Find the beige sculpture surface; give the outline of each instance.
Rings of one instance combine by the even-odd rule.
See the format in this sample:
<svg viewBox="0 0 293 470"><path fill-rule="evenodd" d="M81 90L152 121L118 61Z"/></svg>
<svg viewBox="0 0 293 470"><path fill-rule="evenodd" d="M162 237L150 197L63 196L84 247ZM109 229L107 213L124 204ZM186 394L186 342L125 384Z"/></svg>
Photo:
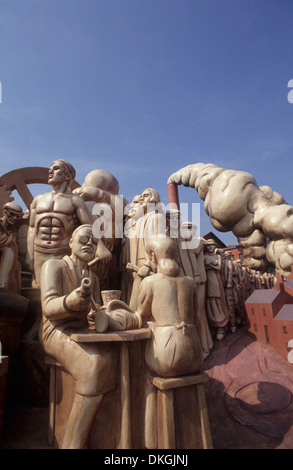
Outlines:
<svg viewBox="0 0 293 470"><path fill-rule="evenodd" d="M125 302L129 304L131 296L134 278L135 276L133 272L127 269L128 262L131 264L136 263L136 246L137 248L136 240L131 240L136 237L136 223L139 218L143 215L143 210L142 206L140 202L141 198L141 194L133 196L131 203L128 206L126 210L124 228L124 235L122 241L121 257L120 261L122 269L122 297Z"/></svg>
<svg viewBox="0 0 293 470"><path fill-rule="evenodd" d="M100 203L102 208L108 208L110 214L105 214L104 220L110 224L111 226L110 232L112 237L104 238L105 243L110 252L112 252L115 244L115 219L114 215L115 211L115 196L118 196L119 190L119 184L116 178L110 173L104 170L93 170L92 171L86 175L85 179L82 185L74 190L74 194L81 196L85 201L88 209L91 214L93 214L93 208ZM107 233L106 227L101 227L102 230Z"/></svg>
<svg viewBox="0 0 293 470"><path fill-rule="evenodd" d="M96 169L87 174L82 185L74 190L74 194L79 195L84 200L88 210L93 217L94 229L99 239L98 251L99 259L104 261L97 263L94 267L95 271L99 278L102 288L109 289L109 276L110 262L112 258L112 254L116 247L118 247L121 241L122 221L120 214L116 214L116 210L121 212L126 204L125 200L119 193L119 184L114 175L104 170Z"/></svg>
<svg viewBox="0 0 293 470"><path fill-rule="evenodd" d="M181 376L198 372L203 365L203 357L200 339L197 332L196 323L196 287L193 278L180 275L179 268L175 260L176 254L176 247L174 241L168 237L155 238L147 240L146 247L150 268L154 274L143 279L140 285L137 310L143 321L147 320L152 332L152 336L147 344L145 356L146 362L149 372L145 387L145 442L146 448L156 448L158 439L156 419L157 401L155 388L152 382L152 375L167 377Z"/></svg>
<svg viewBox="0 0 293 470"><path fill-rule="evenodd" d="M49 170L48 179L48 184L53 186L52 191L35 197L30 207L30 217L27 241L27 263L34 275L34 287L40 286L40 272L42 264L49 258L62 258L65 254L69 254L69 240L73 231L78 225L93 222L92 217L87 208L83 199L79 196L72 193L71 188L71 184L74 180L75 176L75 171L72 165L64 160L60 159L53 162Z"/></svg>
<svg viewBox="0 0 293 470"><path fill-rule="evenodd" d="M195 188L199 196L204 202L204 208L210 219L213 226L218 230L223 232L232 231L237 238L239 243L242 247L246 265L256 270L266 271L270 264L275 266L276 273L286 276L291 273L291 266L293 262L293 207L286 203L282 195L278 193L268 186L259 186L251 173L241 171L225 169L210 163L195 163L187 166L172 174L168 180L168 184L182 185Z"/></svg>
<svg viewBox="0 0 293 470"><path fill-rule="evenodd" d="M19 227L19 223L23 216L22 208L17 204L13 202L7 202L3 208L3 216L0 222L0 255L1 253L0 262L0 288L7 289L20 294L21 290L21 266L18 260L18 244L17 235Z"/></svg>
<svg viewBox="0 0 293 470"><path fill-rule="evenodd" d="M229 313L230 323L232 332L236 332L236 320L235 301L233 293L233 290L235 286L235 282L236 270L235 263L233 263L233 255L231 251L226 251L222 258L223 274L223 282L225 293L226 302Z"/></svg>
<svg viewBox="0 0 293 470"><path fill-rule="evenodd" d="M216 328L216 336L218 340L224 339L225 329L229 321L229 313L226 301L224 287L221 275L222 260L220 254L215 252L216 245L214 239L210 239L205 242L205 265L207 276L207 291L206 304L208 321L210 326Z"/></svg>
<svg viewBox="0 0 293 470"><path fill-rule="evenodd" d="M146 361L150 370L159 376L168 377L195 373L201 368L203 361L201 345L196 326L196 288L193 278L179 275L179 267L175 261L176 249L174 242L171 238L164 236L147 240L146 248L150 268L155 274L143 279L140 286L137 311L143 320L150 320L150 325L153 335L146 352Z"/></svg>
<svg viewBox="0 0 293 470"><path fill-rule="evenodd" d="M166 220L161 207L159 194L154 188L146 188L142 193L140 199L141 211L136 208L136 220L134 232L129 240L129 262L139 268L139 271L134 273L134 277L131 295L129 305L132 310L136 310L137 306L139 286L142 279L148 274L149 270L147 263L148 258L145 247L146 240L151 237L161 234L166 234Z"/></svg>
<svg viewBox="0 0 293 470"><path fill-rule="evenodd" d="M213 347L213 343L206 315L206 284L207 278L204 260L204 247L205 239L196 236L197 227L192 222L188 221L181 224L181 218L180 211L171 210L169 215L170 221L169 226L171 227L169 232L175 243L176 247L176 261L179 266L182 275L192 277L196 286L196 325L202 346L204 358L208 356Z"/></svg>
<svg viewBox="0 0 293 470"><path fill-rule="evenodd" d="M49 259L43 264L41 272L41 299L43 316L40 339L46 353L61 363L66 371L72 375L76 382L74 399L62 444L62 448L84 448L95 415L105 393L114 387L117 375L117 353L113 344L106 343L92 344L76 343L70 339L71 334L84 328L88 325L88 317L100 302L99 281L96 275L88 269L88 264L95 256L97 240L93 238L91 225L81 225L73 233L69 243L71 254L60 259Z"/></svg>

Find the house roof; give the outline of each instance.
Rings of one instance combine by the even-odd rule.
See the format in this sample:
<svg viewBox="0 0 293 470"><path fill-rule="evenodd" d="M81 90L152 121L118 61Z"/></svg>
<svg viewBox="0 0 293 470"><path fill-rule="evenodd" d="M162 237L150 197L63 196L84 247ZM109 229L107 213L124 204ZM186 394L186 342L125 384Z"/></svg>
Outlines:
<svg viewBox="0 0 293 470"><path fill-rule="evenodd" d="M271 304L276 298L281 293L277 290L275 289L256 289L248 298L245 303L248 304Z"/></svg>
<svg viewBox="0 0 293 470"><path fill-rule="evenodd" d="M217 245L222 248L226 248L228 246L223 242L212 232L209 232L201 236L207 240L208 239L214 239Z"/></svg>

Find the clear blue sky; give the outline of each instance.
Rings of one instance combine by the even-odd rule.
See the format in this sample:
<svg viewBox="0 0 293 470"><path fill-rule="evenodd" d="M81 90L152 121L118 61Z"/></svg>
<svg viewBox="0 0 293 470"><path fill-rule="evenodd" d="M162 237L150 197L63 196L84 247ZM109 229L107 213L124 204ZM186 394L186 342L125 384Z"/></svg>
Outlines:
<svg viewBox="0 0 293 470"><path fill-rule="evenodd" d="M268 185L283 195L289 204L293 204L293 105L288 100L288 81L293 78L293 0L0 0L0 80L2 87L2 102L0 106L0 138L1 174L26 166L49 166L54 159L61 157L72 163L77 171L77 179L81 184L89 171L99 168L113 172L120 184L120 192L128 200L147 187L154 187L159 191L163 202L167 204L167 180L171 173L191 163L210 162L226 168L247 171L254 175L259 185ZM235 238L227 234L219 234L210 225L201 204L201 233L213 230L225 243L233 243ZM196 190L179 186L180 202L200 202Z"/></svg>

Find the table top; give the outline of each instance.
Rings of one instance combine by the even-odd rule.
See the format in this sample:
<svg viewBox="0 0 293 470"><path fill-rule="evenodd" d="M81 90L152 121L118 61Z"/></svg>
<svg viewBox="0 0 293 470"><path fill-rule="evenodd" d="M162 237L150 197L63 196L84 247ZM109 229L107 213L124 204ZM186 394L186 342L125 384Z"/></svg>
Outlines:
<svg viewBox="0 0 293 470"><path fill-rule="evenodd" d="M72 340L79 343L100 342L129 342L147 339L151 337L151 332L149 328L145 328L129 330L121 331L112 331L110 330L103 333L99 333L91 329L87 328L71 335L70 338Z"/></svg>

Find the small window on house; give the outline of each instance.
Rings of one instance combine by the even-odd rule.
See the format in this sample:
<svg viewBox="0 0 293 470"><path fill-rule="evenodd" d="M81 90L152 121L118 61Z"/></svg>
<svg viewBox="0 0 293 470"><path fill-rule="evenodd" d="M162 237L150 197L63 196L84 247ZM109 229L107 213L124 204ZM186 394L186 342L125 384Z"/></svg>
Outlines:
<svg viewBox="0 0 293 470"><path fill-rule="evenodd" d="M269 344L270 342L269 334L268 330L268 326L266 325L264 325L265 334L266 338L266 343Z"/></svg>

